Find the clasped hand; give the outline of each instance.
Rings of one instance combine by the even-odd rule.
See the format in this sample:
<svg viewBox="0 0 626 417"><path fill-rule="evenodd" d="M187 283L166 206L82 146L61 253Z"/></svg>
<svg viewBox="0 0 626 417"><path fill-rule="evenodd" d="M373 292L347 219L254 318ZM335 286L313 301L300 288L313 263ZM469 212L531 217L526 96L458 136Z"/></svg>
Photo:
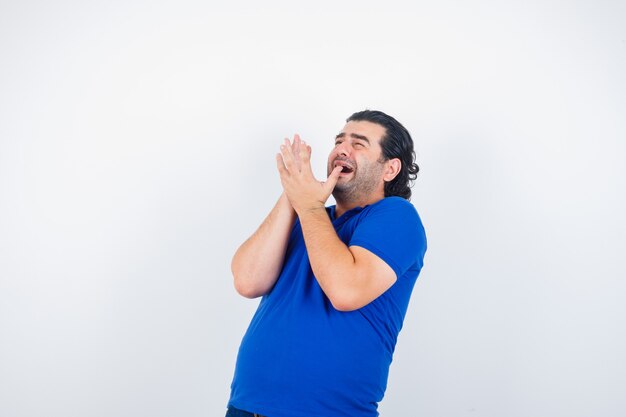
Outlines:
<svg viewBox="0 0 626 417"><path fill-rule="evenodd" d="M297 133L291 143L287 138L280 148L280 152L276 156L278 169L282 185L285 193L295 211L299 214L304 210L313 210L321 208L323 209L327 200L335 187L341 171L342 167L335 167L325 182L318 181L314 176L310 165L311 147L301 140Z"/></svg>

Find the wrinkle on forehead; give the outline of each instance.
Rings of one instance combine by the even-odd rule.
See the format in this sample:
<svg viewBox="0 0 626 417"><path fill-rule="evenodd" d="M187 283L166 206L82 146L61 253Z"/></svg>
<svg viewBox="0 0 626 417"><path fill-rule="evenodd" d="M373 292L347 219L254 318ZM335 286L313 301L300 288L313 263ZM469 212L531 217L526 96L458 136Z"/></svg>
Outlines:
<svg viewBox="0 0 626 417"><path fill-rule="evenodd" d="M377 145L383 139L387 132L385 127L376 123L364 120L360 121L349 121L344 127L337 137L348 137L356 139L361 139L358 137L365 137L370 145Z"/></svg>

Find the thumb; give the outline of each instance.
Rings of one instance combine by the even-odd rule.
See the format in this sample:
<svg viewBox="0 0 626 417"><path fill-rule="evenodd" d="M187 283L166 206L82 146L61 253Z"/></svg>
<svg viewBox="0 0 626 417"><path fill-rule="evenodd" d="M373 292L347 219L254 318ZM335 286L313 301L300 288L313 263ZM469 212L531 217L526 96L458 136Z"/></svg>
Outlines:
<svg viewBox="0 0 626 417"><path fill-rule="evenodd" d="M343 168L340 166L336 166L330 174L327 179L324 183L324 189L330 194L336 185L337 182L340 174Z"/></svg>

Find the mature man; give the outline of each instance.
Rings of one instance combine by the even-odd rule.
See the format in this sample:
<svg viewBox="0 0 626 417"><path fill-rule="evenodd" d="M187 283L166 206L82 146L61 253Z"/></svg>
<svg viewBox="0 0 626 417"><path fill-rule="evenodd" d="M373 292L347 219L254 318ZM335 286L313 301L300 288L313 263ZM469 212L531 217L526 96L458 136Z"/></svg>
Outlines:
<svg viewBox="0 0 626 417"><path fill-rule="evenodd" d="M353 114L335 140L335 145L328 158L328 177L325 182L315 180L310 165L311 148L296 135L292 142L286 139L277 156L277 163L284 192L261 226L235 253L232 263L235 287L240 294L248 298L263 297L242 342L239 350L227 416L310 417L376 417L378 403L383 398L394 347L407 309L411 292L422 266L426 245L424 230L415 208L407 201L411 196L410 184L419 170L414 161L413 141L405 128L393 118L381 112L367 110ZM336 206L324 207L332 192Z"/></svg>

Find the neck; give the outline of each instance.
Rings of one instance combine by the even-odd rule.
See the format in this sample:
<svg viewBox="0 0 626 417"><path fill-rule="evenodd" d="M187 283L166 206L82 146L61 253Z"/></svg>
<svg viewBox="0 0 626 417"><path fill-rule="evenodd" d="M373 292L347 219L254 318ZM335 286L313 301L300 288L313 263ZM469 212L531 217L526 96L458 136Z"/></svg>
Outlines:
<svg viewBox="0 0 626 417"><path fill-rule="evenodd" d="M338 196L334 196L336 201L335 218L338 218L346 212L357 207L362 207L376 203L384 198L384 194L382 195L372 195L368 198L364 198L356 200L345 200Z"/></svg>

